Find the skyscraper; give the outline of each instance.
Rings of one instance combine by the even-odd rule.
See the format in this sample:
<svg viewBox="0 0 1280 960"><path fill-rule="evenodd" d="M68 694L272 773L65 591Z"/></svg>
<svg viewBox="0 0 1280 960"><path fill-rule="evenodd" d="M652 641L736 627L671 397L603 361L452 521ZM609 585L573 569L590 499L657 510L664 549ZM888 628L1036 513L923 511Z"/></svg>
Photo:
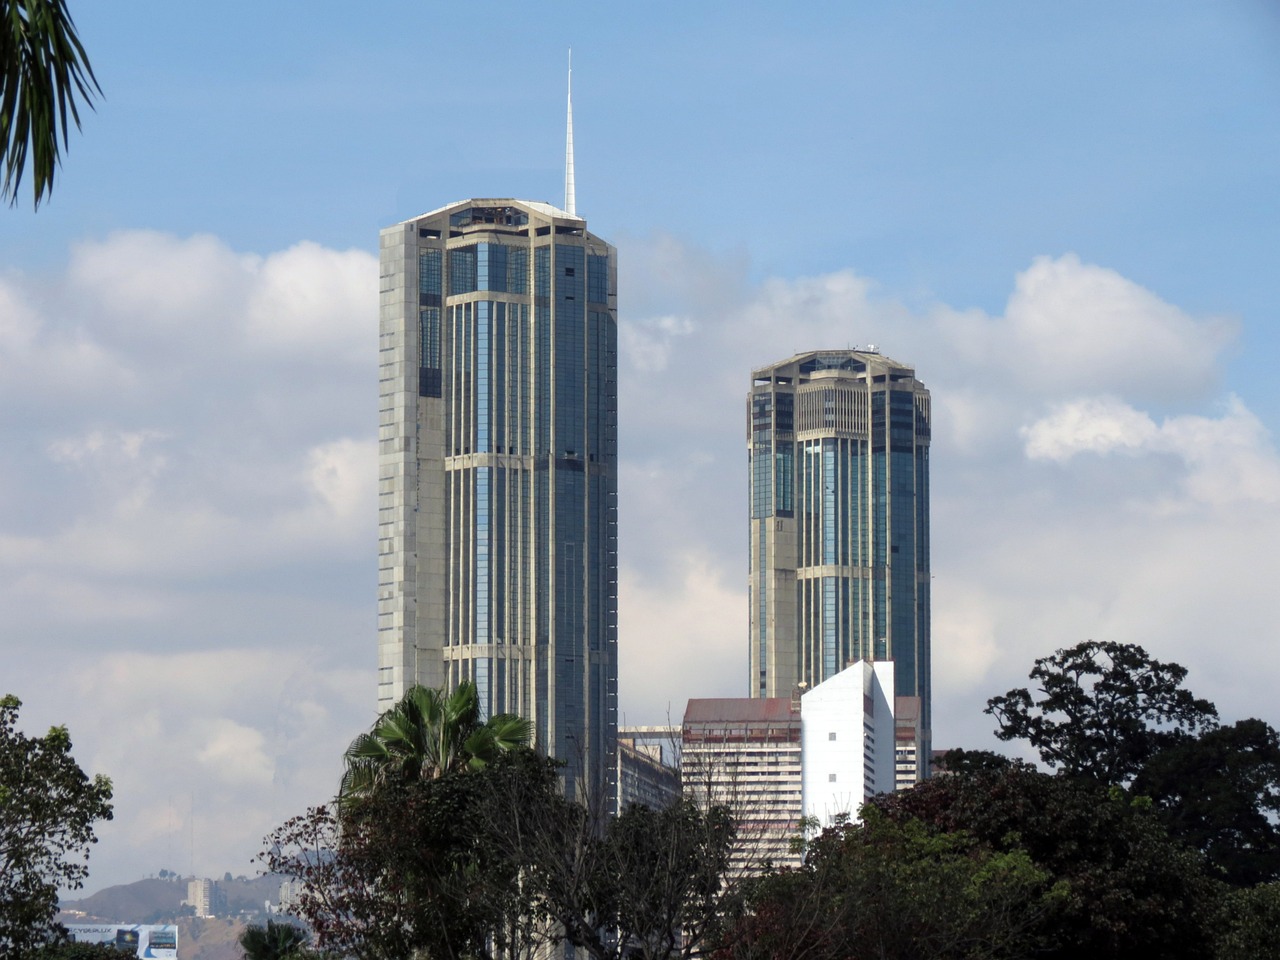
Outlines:
<svg viewBox="0 0 1280 960"><path fill-rule="evenodd" d="M754 697L790 696L797 685L813 688L857 660L893 660L896 695L919 698L920 775L926 773L930 736L929 393L910 368L870 349L808 352L754 371L748 403L748 442L750 469L750 693Z"/></svg>
<svg viewBox="0 0 1280 960"><path fill-rule="evenodd" d="M385 229L381 234L379 554L379 709L386 709L413 683L453 687L464 679L476 682L484 713L516 712L534 722L539 748L567 762L566 789L586 786L612 794L617 710L616 251L574 214L571 185L564 211L545 203L505 199L475 199L458 202Z"/></svg>

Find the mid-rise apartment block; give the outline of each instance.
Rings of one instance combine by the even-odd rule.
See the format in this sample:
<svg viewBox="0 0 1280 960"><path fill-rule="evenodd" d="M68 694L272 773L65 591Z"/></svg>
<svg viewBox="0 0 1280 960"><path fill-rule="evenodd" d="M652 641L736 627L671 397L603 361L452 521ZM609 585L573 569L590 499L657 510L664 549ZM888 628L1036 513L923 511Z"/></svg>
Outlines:
<svg viewBox="0 0 1280 960"><path fill-rule="evenodd" d="M779 865L799 863L790 841L799 834L802 813L801 719L799 698L690 699L684 715L681 736L681 779L685 794L701 805L712 803L727 804L738 821L739 837L731 861L731 878L757 871L766 861Z"/></svg>

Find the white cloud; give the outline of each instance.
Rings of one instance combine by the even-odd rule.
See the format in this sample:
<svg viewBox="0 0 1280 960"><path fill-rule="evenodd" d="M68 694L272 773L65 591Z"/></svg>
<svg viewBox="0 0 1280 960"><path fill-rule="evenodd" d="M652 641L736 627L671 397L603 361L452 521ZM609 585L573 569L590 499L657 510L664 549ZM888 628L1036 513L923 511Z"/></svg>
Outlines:
<svg viewBox="0 0 1280 960"><path fill-rule="evenodd" d="M261 271L261 258L251 254L235 254L218 238L204 234L182 239L154 231L135 230L112 233L106 240L81 243L74 248L67 276L73 290L85 297L84 307L110 320L112 331L118 336L159 338L206 345L223 340L243 313L249 285L246 281Z"/></svg>
<svg viewBox="0 0 1280 960"><path fill-rule="evenodd" d="M1024 385L1039 392L1065 390L1074 392L1117 391L1141 399L1173 399L1199 395L1217 382L1219 352L1232 335L1232 326L1218 319L1196 320L1110 269L1082 263L1070 253L1059 258L1040 257L1018 277L998 330L1009 338Z"/></svg>
<svg viewBox="0 0 1280 960"><path fill-rule="evenodd" d="M1136 451L1148 445L1160 432L1150 416L1114 398L1085 398L1057 405L1050 415L1023 429L1027 455L1033 459L1064 461L1081 452L1106 453L1118 450Z"/></svg>
<svg viewBox="0 0 1280 960"><path fill-rule="evenodd" d="M367 371L376 361L376 314L369 314L368 304L377 300L377 261L363 250L333 251L305 241L285 251L268 256L256 271L246 313L246 335L254 344L303 355L363 364Z"/></svg>
<svg viewBox="0 0 1280 960"><path fill-rule="evenodd" d="M629 357L632 365L641 372L655 373L666 369L673 346L678 346L678 338L686 337L693 332L693 325L688 319L675 316L661 316L637 323L620 320L619 339L620 351Z"/></svg>
<svg viewBox="0 0 1280 960"><path fill-rule="evenodd" d="M273 770L272 763L263 750L265 738L261 732L221 716L211 721L205 734L206 740L203 746L197 748L196 759L215 776L224 782L266 785L271 782Z"/></svg>
<svg viewBox="0 0 1280 960"><path fill-rule="evenodd" d="M374 440L357 441L348 437L312 448L308 455L308 472L311 485L336 520L348 523L371 523L376 495L376 475L368 468L377 462L377 446Z"/></svg>
<svg viewBox="0 0 1280 960"><path fill-rule="evenodd" d="M318 650L280 642L270 649L226 648L194 653L110 652L73 664L61 672L62 688L75 694L58 698L55 715L70 728L77 757L86 770L108 774L114 783L115 820L99 829L100 841L92 855L95 874L137 877L164 867L207 874L253 873L250 862L266 833L284 818L333 796L343 749L365 719L373 698L360 670L336 667ZM27 719L30 697L21 712Z"/></svg>
<svg viewBox="0 0 1280 960"><path fill-rule="evenodd" d="M725 571L695 548L668 552L666 569L646 572L625 565L620 572L619 604L623 638L620 654L620 675L626 678L624 715L629 704L638 706L641 712L619 722L680 723L689 697L738 696L748 671L742 657L747 612L736 583L725 582Z"/></svg>
<svg viewBox="0 0 1280 960"><path fill-rule="evenodd" d="M1216 505L1245 500L1271 504L1280 499L1280 463L1266 429L1236 396L1228 398L1223 416L1182 415L1165 418L1159 425L1149 415L1113 398L1087 398L1058 405L1046 416L1022 430L1028 457L1063 462L1083 453L1106 454L1114 452L1172 454L1184 461L1183 489L1192 500Z"/></svg>

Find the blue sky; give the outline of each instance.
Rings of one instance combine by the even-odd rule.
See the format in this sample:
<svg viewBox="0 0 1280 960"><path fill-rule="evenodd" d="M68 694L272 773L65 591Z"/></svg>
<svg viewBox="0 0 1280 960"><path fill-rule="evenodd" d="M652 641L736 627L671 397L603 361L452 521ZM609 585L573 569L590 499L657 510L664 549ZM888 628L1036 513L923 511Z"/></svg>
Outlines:
<svg viewBox="0 0 1280 960"><path fill-rule="evenodd" d="M243 872L265 829L331 790L342 744L372 717L377 229L467 195L562 200L565 51L573 45L578 212L620 248L623 707L631 721L658 722L690 695L736 695L745 677L745 491L742 402L750 368L806 348L874 343L915 367L934 393L935 742L988 743L983 701L1024 678L1033 658L1087 637L1133 641L1192 668L1191 685L1231 716L1270 715L1279 473L1276 321L1280 233L1280 8L1260 0L1193 3L534 4L149 3L73 4L105 97L72 141L52 199L34 214L28 201L0 218L0 641L6 686L23 698L29 726L68 721L86 765L117 778L118 812L94 855L92 887L166 869Z"/></svg>

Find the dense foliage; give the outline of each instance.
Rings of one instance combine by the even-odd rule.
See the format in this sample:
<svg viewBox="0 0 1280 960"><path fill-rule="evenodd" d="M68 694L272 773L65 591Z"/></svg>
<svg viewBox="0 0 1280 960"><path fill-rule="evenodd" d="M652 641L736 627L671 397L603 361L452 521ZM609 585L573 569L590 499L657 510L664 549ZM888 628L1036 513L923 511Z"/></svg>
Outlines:
<svg viewBox="0 0 1280 960"><path fill-rule="evenodd" d="M450 694L416 686L350 745L338 801L297 816L270 834L261 858L269 870L304 881L295 912L310 924L320 949L371 960L419 956L456 960L463 958L532 957L566 941L596 960L687 958L699 949L717 921L735 825L727 809L678 802L661 811L635 805L615 818L600 797L566 799L557 764L530 751L531 725L507 714L481 721L475 686L465 682Z"/></svg>
<svg viewBox="0 0 1280 960"><path fill-rule="evenodd" d="M1280 859L1280 734L1258 719L1219 727L1215 706L1184 689L1185 669L1154 660L1140 647L1091 641L1037 661L1031 675L1036 690L1016 689L988 702L1002 739L1028 743L1054 774L988 751L951 751L932 779L907 792L878 796L862 808L861 821L829 829L809 844L801 868L772 872L744 886L715 945L715 960L846 960L902 958L1210 958L1280 958Z"/></svg>
<svg viewBox="0 0 1280 960"><path fill-rule="evenodd" d="M713 955L714 960L931 960L935 958L1019 958L1039 951L1047 919L1060 912L1069 890L1021 849L995 849L966 832L938 830L912 818L896 819L868 806L860 824L847 823L828 829L809 844L801 868L780 870L748 882L730 913Z"/></svg>
<svg viewBox="0 0 1280 960"><path fill-rule="evenodd" d="M1280 880L1280 734L1260 719L1250 719L1220 728L1216 706L1183 688L1187 670L1179 665L1154 660L1140 646L1089 641L1038 660L1029 676L1039 684L1035 696L1023 687L990 700L986 711L996 717L1001 740L1025 740L1047 765L1070 778L1124 788L1131 798L1148 798L1171 836L1205 854L1212 875L1238 885ZM972 755L960 755L950 769L972 769Z"/></svg>
<svg viewBox="0 0 1280 960"><path fill-rule="evenodd" d="M1184 690L1185 669L1153 660L1139 647L1089 642L1037 661L1031 675L1037 691L1013 690L988 702L1003 739L1026 741L1054 773L987 751L953 751L933 778L909 791L875 797L859 817L798 841L804 862L735 884L725 882L737 831L732 809L681 801L662 811L635 806L619 815L564 797L556 765L519 744L523 721L499 718L510 736L482 729L466 689L456 700L418 692L351 745L341 803L307 811L269 836L263 858L268 868L306 881L298 913L312 925L320 949L369 960L417 956L444 960L530 958L571 945L592 960L669 960L707 954L717 960L997 960L1090 958L1280 958L1274 935L1280 919L1280 734L1258 719L1219 727L1215 707Z"/></svg>
<svg viewBox="0 0 1280 960"><path fill-rule="evenodd" d="M306 931L295 925L269 919L265 925L252 924L246 927L238 939L246 960L299 960L306 956L310 937Z"/></svg>
<svg viewBox="0 0 1280 960"><path fill-rule="evenodd" d="M935 832L969 835L987 851L1024 853L1034 865L1064 885L1065 895L1038 925L1044 957L1117 956L1202 957L1207 954L1211 926L1208 912L1218 894L1217 884L1207 876L1201 856L1171 838L1147 802L1129 800L1122 792L1080 779L1048 775L1022 765L1011 765L1006 770L936 777L910 791L874 798L872 807L898 823L918 823Z"/></svg>
<svg viewBox="0 0 1280 960"><path fill-rule="evenodd" d="M71 755L71 741L66 727L53 726L44 737L28 737L16 728L20 701L11 695L0 698L0 956L18 954L43 945L60 930L54 922L60 889L78 889L87 875L88 848L95 842L94 823L111 818L111 783L103 776L87 777Z"/></svg>

